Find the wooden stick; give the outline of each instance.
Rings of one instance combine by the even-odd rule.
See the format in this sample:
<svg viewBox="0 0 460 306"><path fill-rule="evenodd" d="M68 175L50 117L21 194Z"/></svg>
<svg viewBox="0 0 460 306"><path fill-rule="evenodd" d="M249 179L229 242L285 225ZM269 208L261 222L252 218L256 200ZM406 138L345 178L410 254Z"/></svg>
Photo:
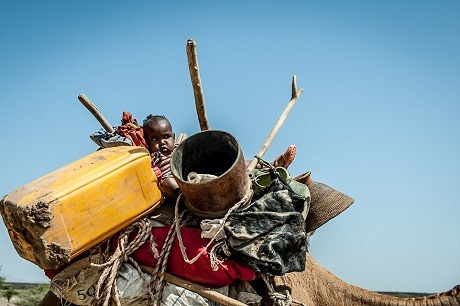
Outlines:
<svg viewBox="0 0 460 306"><path fill-rule="evenodd" d="M164 273L164 280L168 282L197 293L202 296L225 306L245 306L247 305L237 300L231 298L220 293L199 285L195 283L189 281L167 273ZM153 268L148 266L140 265L141 269L145 272L150 274L153 273Z"/></svg>
<svg viewBox="0 0 460 306"><path fill-rule="evenodd" d="M175 145L179 145L181 142L187 138L187 134L183 133L180 133L177 137L176 142L175 140Z"/></svg>
<svg viewBox="0 0 460 306"><path fill-rule="evenodd" d="M269 135L261 148L254 159L251 162L248 167L248 171L252 171L256 166L258 162L258 157L260 158L264 155L272 141L284 122L295 103L302 93L304 89L297 90L296 77L294 74L292 81L292 91L291 98L283 112L279 118L276 124Z"/></svg>
<svg viewBox="0 0 460 306"><path fill-rule="evenodd" d="M115 131L112 126L98 109L84 94L80 94L78 97L79 101L90 111L99 122L106 131L111 134L115 132Z"/></svg>
<svg viewBox="0 0 460 306"><path fill-rule="evenodd" d="M191 80L194 93L196 109L199 121L201 131L208 130L210 129L209 124L206 113L205 107L205 103L202 85L200 76L199 72L198 61L196 51L196 44L194 39L188 39L186 49Z"/></svg>

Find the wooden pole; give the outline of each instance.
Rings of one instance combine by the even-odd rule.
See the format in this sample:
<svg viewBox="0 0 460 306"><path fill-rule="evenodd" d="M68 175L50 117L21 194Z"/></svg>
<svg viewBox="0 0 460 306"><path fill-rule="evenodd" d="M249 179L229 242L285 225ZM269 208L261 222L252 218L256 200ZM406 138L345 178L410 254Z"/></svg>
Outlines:
<svg viewBox="0 0 460 306"><path fill-rule="evenodd" d="M205 103L202 85L200 76L199 71L198 61L196 51L196 44L194 39L188 39L186 49L191 80L194 93L196 109L199 121L201 131L208 130L210 129L209 123L207 117L205 107Z"/></svg>
<svg viewBox="0 0 460 306"><path fill-rule="evenodd" d="M108 133L113 134L115 131L112 126L106 119L96 106L83 94L80 94L78 97L79 101L90 111Z"/></svg>
<svg viewBox="0 0 460 306"><path fill-rule="evenodd" d="M178 277L165 272L164 276L164 280L168 282L197 293L202 296L225 306L247 306L247 305L237 300L231 298L225 295L202 286L184 279ZM148 266L140 265L141 269L145 272L150 274L153 273L153 268Z"/></svg>
<svg viewBox="0 0 460 306"><path fill-rule="evenodd" d="M295 103L302 93L304 89L297 90L296 77L294 74L292 81L292 90L291 99L288 103L286 107L276 123L274 127L264 143L254 159L251 162L248 167L248 171L252 171L256 166L258 162L258 157L260 158L264 155L272 141L284 122Z"/></svg>

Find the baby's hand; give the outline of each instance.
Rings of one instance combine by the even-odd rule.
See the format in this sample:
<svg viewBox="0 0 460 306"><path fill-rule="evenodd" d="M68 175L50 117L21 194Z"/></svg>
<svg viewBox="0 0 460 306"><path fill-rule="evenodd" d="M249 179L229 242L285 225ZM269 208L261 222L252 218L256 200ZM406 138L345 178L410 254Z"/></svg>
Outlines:
<svg viewBox="0 0 460 306"><path fill-rule="evenodd" d="M178 185L174 178L170 177L169 178L163 179L163 181L159 184L159 188L165 197L175 200L178 197L180 190Z"/></svg>
<svg viewBox="0 0 460 306"><path fill-rule="evenodd" d="M170 162L171 156L165 156L160 152L155 152L151 154L152 160L152 166L156 166L157 167L161 170L163 179L164 178L173 176L171 175L170 166Z"/></svg>

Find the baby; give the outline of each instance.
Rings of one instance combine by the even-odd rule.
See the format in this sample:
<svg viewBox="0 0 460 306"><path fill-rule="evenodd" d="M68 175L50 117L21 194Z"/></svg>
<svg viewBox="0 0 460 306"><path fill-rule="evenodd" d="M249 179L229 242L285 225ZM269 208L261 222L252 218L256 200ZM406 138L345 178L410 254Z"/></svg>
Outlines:
<svg viewBox="0 0 460 306"><path fill-rule="evenodd" d="M161 177L159 185L159 188L166 197L172 199L176 199L179 194L179 187L178 185L172 176L170 168L170 164L171 154L174 148L175 140L175 134L173 133L171 123L165 116L159 115L148 115L143 123L144 138L152 157L152 166L158 167L161 172Z"/></svg>

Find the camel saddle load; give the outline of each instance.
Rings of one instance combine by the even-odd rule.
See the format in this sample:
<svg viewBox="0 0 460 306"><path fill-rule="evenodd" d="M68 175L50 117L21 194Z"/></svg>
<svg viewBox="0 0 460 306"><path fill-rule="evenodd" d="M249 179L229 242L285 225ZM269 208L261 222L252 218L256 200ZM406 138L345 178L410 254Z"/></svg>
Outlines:
<svg viewBox="0 0 460 306"><path fill-rule="evenodd" d="M6 225L14 214L21 215L22 226L18 222L8 225L13 243L17 240L24 245L25 238L15 233L20 228L22 234L37 227L37 208L24 209L26 202L48 202L48 223L38 240L48 239L49 244L58 244L52 239L71 240L91 233L104 232L99 239L85 244L69 259L58 261L57 268L44 267L46 274L51 277L50 290L40 305L59 305L63 301L69 305L136 305L151 301L165 305L253 305L286 305L282 301L291 301L291 305L336 305L340 298L347 299L346 305L398 305L411 300L378 294L346 284L321 267L308 253L308 237L318 228L342 212L353 203L353 199L330 187L302 175L291 179L288 171L270 167L249 172L240 168L241 151L237 140L229 132L208 130L188 137L175 148L171 162L174 176L190 177L190 173L202 174L206 180L187 179L188 188L174 204L162 198L149 162L138 162L146 156L145 149L134 146L118 146L102 149L80 160L15 190L2 200L1 211ZM428 297L430 301L448 301L452 305L458 305L459 289L455 288L442 294L414 299L415 304ZM222 197L222 205L213 206L209 200L197 210L198 196L188 203L187 197L193 198L199 192L206 193L205 199ZM63 227L69 224L76 228L86 225L95 213L100 220L110 219L113 224L109 227L106 222L93 222L91 230L65 228L69 234L63 234ZM165 210L173 213L175 221L168 225L157 222L156 215ZM141 206L145 202L152 203L134 217L121 219L135 206ZM224 157L229 159L225 166L202 166L206 159L219 160ZM197 155L196 147L213 142L215 147L201 157ZM218 182L228 174L232 176L228 185L221 188L209 187L208 183ZM68 215L77 215L81 223L69 221L53 226L53 220L67 220ZM115 205L119 198L129 198L118 204L123 208L102 210L103 203ZM221 196L223 188L240 195L230 201ZM71 191L56 187L70 185L82 180L79 187ZM132 174L143 183L134 183L134 179L121 184L121 179ZM221 235L209 232L212 226L223 231ZM55 200L45 200L49 192L56 193ZM12 207L21 207L22 213L12 213ZM111 188L116 188L118 196L109 195ZM38 265L38 254L34 254L31 261ZM225 245L226 252L213 252ZM250 182L248 199L245 180ZM54 230L53 235L46 234L46 230ZM127 160L126 155L139 155ZM231 145L234 151L225 153ZM198 138L201 144L194 144ZM265 189L261 191L261 181Z"/></svg>
<svg viewBox="0 0 460 306"><path fill-rule="evenodd" d="M50 280L49 289L39 306L79 305L108 306L161 305L165 306L182 305L317 305L460 305L460 286L440 294L412 299L397 298L372 292L346 284L321 267L309 254L309 240L316 230L348 208L354 201L351 197L311 178L309 171L293 178L287 169L297 151L288 150L270 163L262 159L265 152L303 90L298 90L293 76L291 98L267 139L251 161L245 159L239 142L230 132L210 129L205 110L203 88L200 78L194 40L190 39L186 46L198 118L201 131L191 135L179 134L169 152L158 159L158 152L150 148L142 127L128 112L124 112L121 126L113 127L85 95L77 97L105 129L89 136L98 146L93 153L31 182L7 194L0 202L0 212L14 247L20 256L40 267ZM165 187L176 186L173 193Z"/></svg>

